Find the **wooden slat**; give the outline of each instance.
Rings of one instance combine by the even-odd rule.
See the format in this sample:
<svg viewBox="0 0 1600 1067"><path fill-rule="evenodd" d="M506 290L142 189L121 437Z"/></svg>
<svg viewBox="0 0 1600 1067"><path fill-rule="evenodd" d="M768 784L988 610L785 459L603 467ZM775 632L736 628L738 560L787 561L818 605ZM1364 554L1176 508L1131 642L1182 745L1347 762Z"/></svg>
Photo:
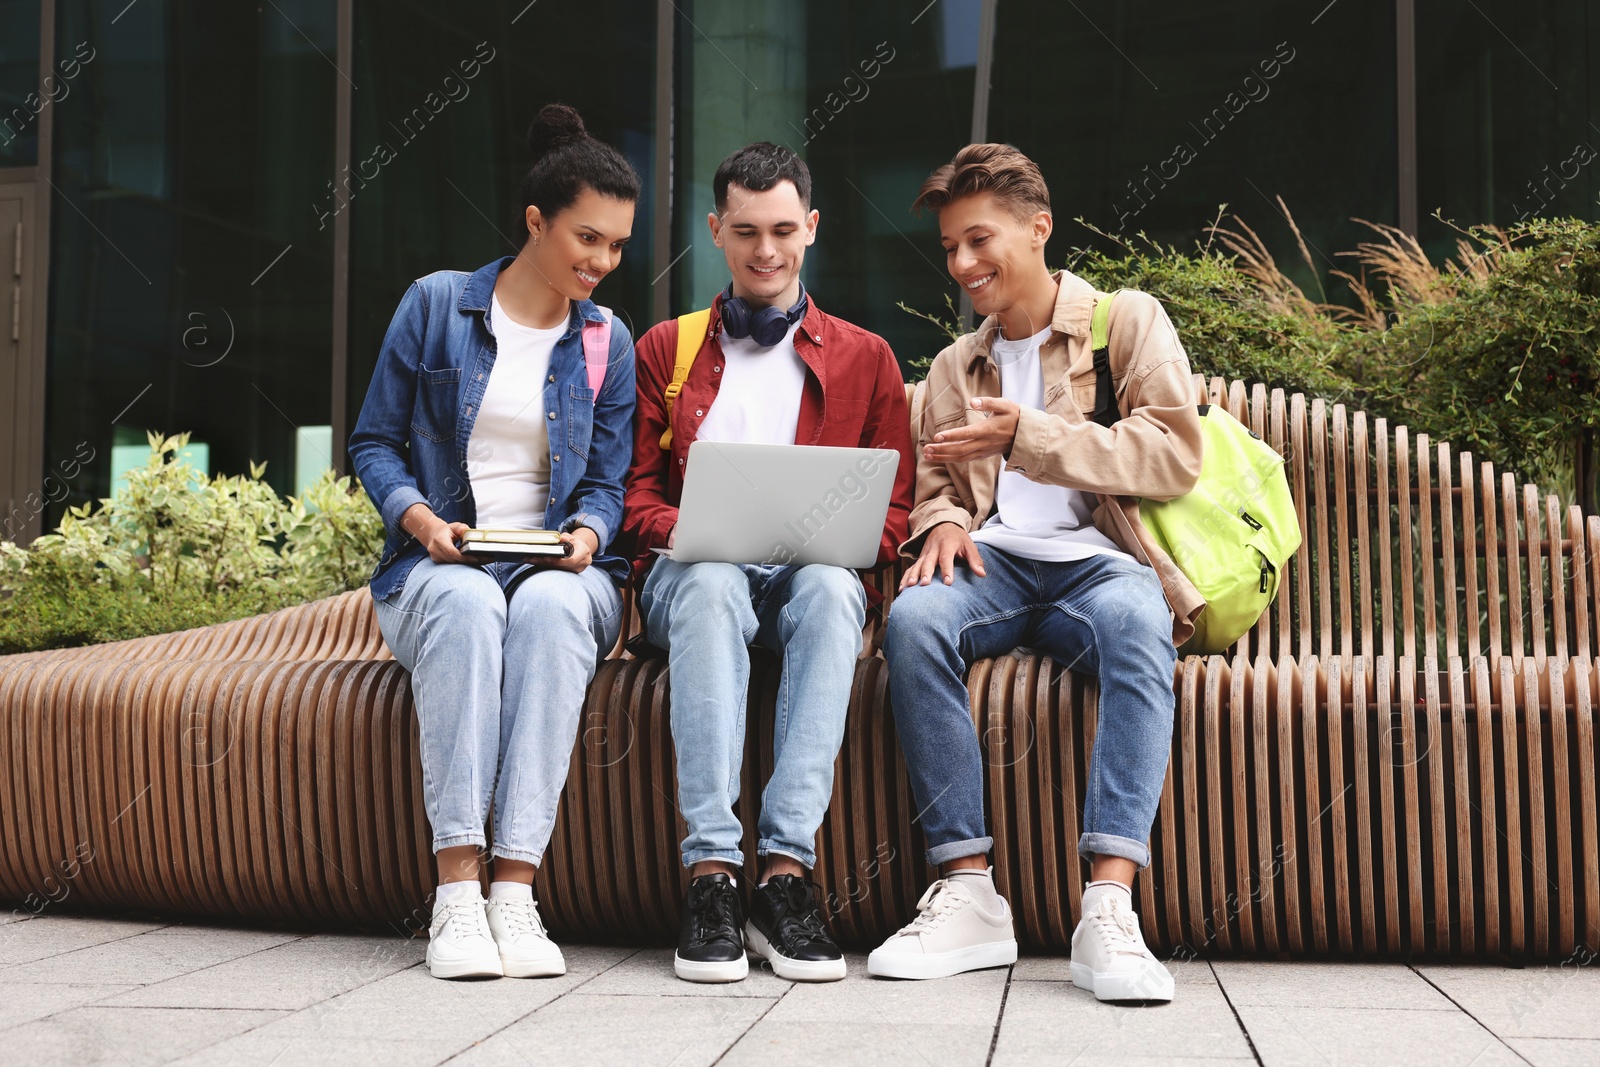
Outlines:
<svg viewBox="0 0 1600 1067"><path fill-rule="evenodd" d="M1396 569L1396 583L1399 587L1400 607L1400 628L1402 636L1402 656L1410 658L1414 663L1417 659L1416 612L1415 604L1417 583L1412 527L1413 494L1411 481L1409 431L1403 424L1395 429L1395 486L1398 508L1398 565Z"/></svg>
<svg viewBox="0 0 1600 1067"><path fill-rule="evenodd" d="M1542 668L1547 649L1542 542L1538 492L1536 486L1524 484L1523 489L1523 511L1524 533L1523 540L1528 574L1526 594L1530 615L1530 633L1533 659Z"/></svg>
<svg viewBox="0 0 1600 1067"><path fill-rule="evenodd" d="M1574 630L1574 655L1581 659L1588 659L1591 655L1589 592L1586 561L1588 554L1584 546L1582 511L1575 505L1567 510L1566 534L1571 546L1571 565Z"/></svg>
<svg viewBox="0 0 1600 1067"><path fill-rule="evenodd" d="M1382 655L1392 663L1396 657L1395 632L1399 614L1395 605L1393 558L1389 501L1391 496L1390 443L1386 420L1379 417L1375 425L1376 508L1378 519L1376 536L1379 567L1379 587L1381 606Z"/></svg>
<svg viewBox="0 0 1600 1067"><path fill-rule="evenodd" d="M1516 487L1512 476L1508 473L1502 476L1500 499L1503 516L1506 575L1505 588L1509 612L1509 652L1514 666L1519 666L1525 653L1523 622L1523 604L1524 590L1522 586L1520 563L1518 555L1519 539L1523 535L1519 532L1516 505Z"/></svg>
<svg viewBox="0 0 1600 1067"><path fill-rule="evenodd" d="M1351 570L1350 504L1348 478L1348 470L1350 465L1347 412L1343 404L1335 404L1332 413L1332 453L1331 457L1334 492L1333 512L1336 523L1337 595L1339 611L1338 654L1347 660L1355 654L1353 626L1353 599L1356 595Z"/></svg>
<svg viewBox="0 0 1600 1067"><path fill-rule="evenodd" d="M1444 605L1444 649L1438 653L1442 663L1461 654L1458 608L1456 562L1458 547L1453 498L1454 494L1452 465L1448 443L1441 442L1437 445L1439 489L1439 526L1441 541L1442 585L1441 594Z"/></svg>
<svg viewBox="0 0 1600 1067"><path fill-rule="evenodd" d="M1467 663L1482 654L1479 614L1477 518L1475 503L1473 465L1471 453L1462 453L1460 457L1460 477L1462 508L1461 522L1463 551L1464 595L1467 640L1466 655Z"/></svg>
<svg viewBox="0 0 1600 1067"><path fill-rule="evenodd" d="M1306 486L1310 462L1306 401L1303 394L1295 393L1290 399L1290 430L1292 443L1292 491L1302 535L1302 550L1293 557L1292 566L1295 571L1298 596L1299 633L1294 653L1301 661L1314 653L1312 623L1314 607L1312 595L1311 572L1315 564L1310 557L1316 538L1308 503Z"/></svg>
<svg viewBox="0 0 1600 1067"><path fill-rule="evenodd" d="M1448 670L1448 691L1454 803L1454 828L1453 841L1455 861L1451 883L1457 936L1455 951L1464 955L1471 955L1478 945L1474 893L1472 786L1468 739L1467 691L1463 659L1458 656L1451 656Z"/></svg>
<svg viewBox="0 0 1600 1067"><path fill-rule="evenodd" d="M1369 525L1369 446L1366 411L1356 411L1353 422L1352 443L1354 458L1354 497L1359 593L1358 597L1361 633L1360 653L1370 666L1378 652L1374 643L1373 609L1375 598Z"/></svg>
<svg viewBox="0 0 1600 1067"><path fill-rule="evenodd" d="M1504 647L1501 619L1502 603L1502 588L1499 574L1498 507L1492 464L1485 462L1480 467L1481 491L1484 533L1485 586L1487 593L1488 655L1490 669L1497 672ZM1515 527L1508 534L1514 541Z"/></svg>
<svg viewBox="0 0 1600 1067"><path fill-rule="evenodd" d="M1478 776L1477 803L1473 806L1479 823L1482 863L1479 883L1483 888L1483 952L1493 955L1502 951L1502 924L1500 846L1501 833L1497 802L1501 794L1501 779L1496 770L1496 725L1494 689L1489 660L1478 656L1471 661L1473 703L1477 743ZM1486 519L1491 512L1486 508Z"/></svg>
<svg viewBox="0 0 1600 1067"><path fill-rule="evenodd" d="M1521 805L1524 776L1521 769L1518 747L1519 721L1526 713L1517 682L1518 667L1507 657L1500 662L1498 695L1500 710L1499 731L1504 807L1504 828L1508 921L1506 933L1510 952L1518 956L1524 951L1526 938L1525 899L1525 879L1526 851L1523 846Z"/></svg>
<svg viewBox="0 0 1600 1067"><path fill-rule="evenodd" d="M1417 657L1418 663L1440 655L1438 640L1438 595L1436 589L1437 549L1434 539L1434 496L1428 434L1419 434L1417 438L1417 504L1419 517L1418 552L1421 567L1415 581L1421 586L1423 597L1423 646Z"/></svg>
<svg viewBox="0 0 1600 1067"><path fill-rule="evenodd" d="M1558 498L1548 494L1545 498L1546 553L1549 564L1549 601L1552 607L1552 627L1555 657L1564 661L1568 655L1565 562L1562 540L1561 510Z"/></svg>
<svg viewBox="0 0 1600 1067"><path fill-rule="evenodd" d="M1576 946L1576 897L1573 861L1573 811L1576 805L1571 782L1564 656L1547 661L1543 682L1551 703L1546 720L1550 755L1550 829L1555 848L1553 877L1556 905L1553 952L1562 956L1570 955ZM1552 521L1555 516L1552 499Z"/></svg>

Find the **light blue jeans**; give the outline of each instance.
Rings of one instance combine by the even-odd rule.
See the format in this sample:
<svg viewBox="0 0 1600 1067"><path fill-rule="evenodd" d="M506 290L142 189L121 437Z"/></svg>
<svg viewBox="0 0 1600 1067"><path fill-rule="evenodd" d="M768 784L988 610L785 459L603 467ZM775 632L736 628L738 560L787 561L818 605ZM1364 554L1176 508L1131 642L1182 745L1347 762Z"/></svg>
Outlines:
<svg viewBox="0 0 1600 1067"><path fill-rule="evenodd" d="M425 808L432 827L434 851L453 846L486 844L484 831L492 800L494 815L493 855L538 864L549 841L574 746L585 692L599 662L615 643L621 621L621 597L611 578L593 565L576 573L498 563L483 567L423 560L409 574L402 589L375 606L381 631L396 659L409 670L420 729Z"/></svg>
<svg viewBox="0 0 1600 1067"><path fill-rule="evenodd" d="M758 855L783 854L810 868L815 864L814 840L832 794L834 766L842 739L865 616L865 592L855 571L823 565L789 566L736 565L713 562L686 564L663 558L655 562L639 598L649 641L668 651L672 732L676 749L679 804L689 830L681 848L684 866L717 859L742 867L742 827L733 810L739 795L745 736L750 644L755 641L783 655L774 734L774 771L763 792L758 828Z"/></svg>
<svg viewBox="0 0 1600 1067"><path fill-rule="evenodd" d="M931 584L904 590L895 599L886 627L884 650L890 669L891 702L932 865L987 853L994 842L985 832L983 760L963 676L974 660L1025 647L1047 654L1063 667L1098 677L1098 718L1084 802L1079 854L1123 857L1145 869L1151 861L1147 843L1163 787L1173 736L1175 651L1171 637L1171 614L1154 570L1124 557L1100 554L1069 562L1039 562L986 545L979 547L987 576L979 577L962 563L951 586L937 576Z"/></svg>

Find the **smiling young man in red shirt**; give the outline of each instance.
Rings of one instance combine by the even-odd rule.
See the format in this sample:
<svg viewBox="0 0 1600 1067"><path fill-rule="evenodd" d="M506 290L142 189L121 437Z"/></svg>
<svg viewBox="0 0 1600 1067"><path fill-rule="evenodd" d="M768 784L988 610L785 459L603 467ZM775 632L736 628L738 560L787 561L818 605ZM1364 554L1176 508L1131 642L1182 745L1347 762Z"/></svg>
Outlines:
<svg viewBox="0 0 1600 1067"><path fill-rule="evenodd" d="M788 148L759 142L738 150L718 167L713 183L716 210L707 218L713 241L724 252L732 282L714 303L694 360L669 413L664 396L674 376L681 320L656 324L636 344L638 396L634 458L624 502L624 530L634 541L640 608L648 639L668 652L680 809L688 825L681 858L692 874L675 961L677 976L691 981L732 982L747 975L746 941L784 978L834 981L845 976L844 958L821 921L817 887L804 876L815 863L814 840L829 800L869 598L857 573L836 566L681 563L651 552L672 546L689 446L696 440L894 449L901 457L880 541L879 563L892 561L907 532L915 467L901 370L884 339L819 310L799 280L805 251L815 240L819 213L810 207L811 174ZM750 895L749 926L735 877L743 862L741 825L734 811L742 773L750 643L757 642L784 656L776 710L775 767L762 796L757 848L763 870Z"/></svg>

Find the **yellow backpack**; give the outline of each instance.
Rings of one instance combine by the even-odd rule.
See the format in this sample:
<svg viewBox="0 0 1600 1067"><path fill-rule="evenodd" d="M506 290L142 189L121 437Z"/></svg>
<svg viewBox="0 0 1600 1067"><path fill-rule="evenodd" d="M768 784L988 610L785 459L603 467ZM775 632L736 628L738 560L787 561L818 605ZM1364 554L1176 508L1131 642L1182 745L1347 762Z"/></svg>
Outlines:
<svg viewBox="0 0 1600 1067"><path fill-rule="evenodd" d="M670 450L672 438L672 415L676 400L681 391L708 330L711 310L707 308L678 317L678 337L672 379L663 391L666 411L666 428L660 439L660 448Z"/></svg>

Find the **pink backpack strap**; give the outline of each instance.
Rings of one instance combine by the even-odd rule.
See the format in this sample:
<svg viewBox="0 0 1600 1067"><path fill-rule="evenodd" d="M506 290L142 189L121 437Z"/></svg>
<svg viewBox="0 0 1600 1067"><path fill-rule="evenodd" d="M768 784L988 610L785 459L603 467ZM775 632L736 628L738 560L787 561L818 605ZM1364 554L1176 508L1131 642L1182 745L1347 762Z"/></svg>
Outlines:
<svg viewBox="0 0 1600 1067"><path fill-rule="evenodd" d="M604 317L602 322L586 322L582 329L582 340L589 387L594 394L597 403L609 360L612 314L609 308L596 305Z"/></svg>

